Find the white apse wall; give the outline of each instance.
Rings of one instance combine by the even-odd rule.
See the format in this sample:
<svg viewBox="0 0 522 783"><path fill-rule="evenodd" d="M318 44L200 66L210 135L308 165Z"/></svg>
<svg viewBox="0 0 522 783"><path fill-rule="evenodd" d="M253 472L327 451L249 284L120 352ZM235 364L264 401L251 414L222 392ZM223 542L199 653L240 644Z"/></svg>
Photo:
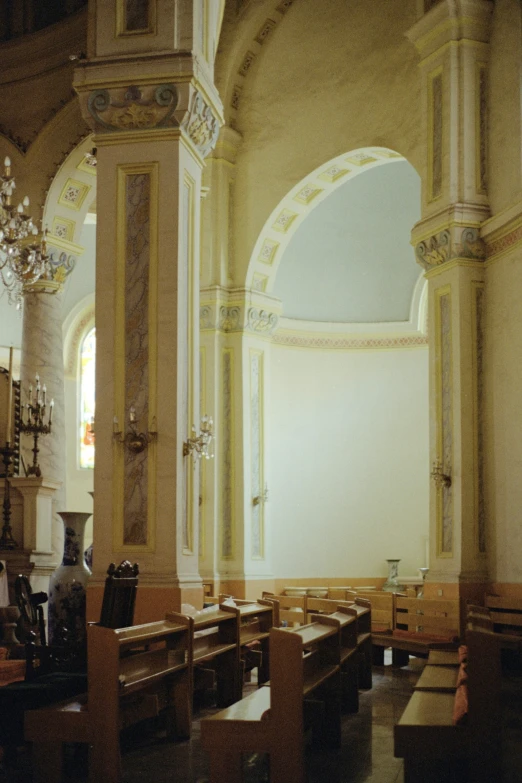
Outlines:
<svg viewBox="0 0 522 783"><path fill-rule="evenodd" d="M275 578L332 577L381 577L387 575L386 558L400 558L399 575L418 575L417 569L425 564L429 517L428 346L409 349L330 351L286 348L272 344L270 354L270 385L265 413L266 439L266 476L269 488L268 529L272 567Z"/></svg>

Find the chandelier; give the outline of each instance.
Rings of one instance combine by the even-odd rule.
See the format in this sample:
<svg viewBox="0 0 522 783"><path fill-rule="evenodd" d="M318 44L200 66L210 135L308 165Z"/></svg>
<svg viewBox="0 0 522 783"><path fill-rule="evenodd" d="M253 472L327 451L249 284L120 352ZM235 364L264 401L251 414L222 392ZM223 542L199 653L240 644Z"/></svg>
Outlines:
<svg viewBox="0 0 522 783"><path fill-rule="evenodd" d="M50 273L49 259L46 246L46 230L38 240L39 232L27 210L30 201L27 196L15 207L12 203L12 198L16 185L11 173L11 161L7 156L4 161L4 175L0 177L0 277L8 293L8 301L19 309L22 303L23 286L36 282L45 273Z"/></svg>

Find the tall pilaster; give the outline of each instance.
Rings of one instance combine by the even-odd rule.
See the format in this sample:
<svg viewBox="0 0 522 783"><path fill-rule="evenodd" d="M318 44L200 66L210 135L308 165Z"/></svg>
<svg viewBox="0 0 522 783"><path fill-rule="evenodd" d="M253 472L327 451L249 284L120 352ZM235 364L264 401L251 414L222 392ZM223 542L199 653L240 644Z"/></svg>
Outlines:
<svg viewBox="0 0 522 783"><path fill-rule="evenodd" d="M140 563L137 620L156 619L185 601L200 607L203 591L198 570L198 465L182 453L193 424L199 426L199 263L201 174L205 157L216 143L222 108L211 79L212 67L205 57L206 26L216 21L205 13L203 0L140 2L92 0L89 58L76 70L75 83L85 118L95 134L98 180L97 217L96 328L97 332L95 501L92 581L89 598L90 614L95 618L108 563L126 558Z"/></svg>
<svg viewBox="0 0 522 783"><path fill-rule="evenodd" d="M279 319L280 301L263 293L241 289L227 290L214 285L201 291L201 339L204 350L204 394L212 403L216 419L217 440L215 458L211 464L206 465L202 498L202 520L203 542L200 561L202 573L226 591L247 597L257 597L263 589L273 589L270 549L269 510L264 490L270 484L269 467L265 461L266 442L264 401L268 398L270 341Z"/></svg>
<svg viewBox="0 0 522 783"><path fill-rule="evenodd" d="M491 0L444 0L432 6L407 34L420 54L426 153L423 186L423 216L411 233L418 261L424 267L429 284L430 422L431 463L438 463L443 477L433 481L430 505L430 582L438 583L437 592L446 596L450 590L471 596L487 578L486 541L483 470L482 370L485 247L479 235L480 225L489 215L487 188L487 83L490 22L493 6Z"/></svg>
<svg viewBox="0 0 522 783"><path fill-rule="evenodd" d="M22 342L20 375L21 383L21 404L25 407L29 386L35 387L35 375L39 375L41 385L45 384L47 405L54 401L51 433L41 436L38 442L39 450L38 461L43 479L56 487L52 503L52 531L40 531L32 543L46 541L45 551L33 550L30 558L36 564L31 576L46 576L60 562L63 551L63 524L56 512L65 510L65 487L66 465L64 405L64 371L61 303L61 283L53 280L40 280L24 289ZM22 435L22 452L26 466L31 466L33 459L32 449L33 439L28 435ZM38 524L49 525L49 516L39 520Z"/></svg>

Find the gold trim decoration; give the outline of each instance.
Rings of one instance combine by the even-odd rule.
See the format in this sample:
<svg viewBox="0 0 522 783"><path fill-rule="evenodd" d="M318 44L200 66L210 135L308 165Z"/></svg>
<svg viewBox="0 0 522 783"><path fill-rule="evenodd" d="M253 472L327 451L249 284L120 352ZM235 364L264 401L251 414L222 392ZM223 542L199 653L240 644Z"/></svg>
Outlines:
<svg viewBox="0 0 522 783"><path fill-rule="evenodd" d="M350 171L349 169L341 168L338 164L334 164L318 175L318 178L328 182L332 183L349 173Z"/></svg>
<svg viewBox="0 0 522 783"><path fill-rule="evenodd" d="M206 494L207 470L207 460L202 459L197 461L199 462L199 483L198 506L198 555L201 559L205 557L206 543L206 506L205 502ZM207 409L206 400L207 396L206 377L206 371L207 363L205 346L200 346L199 359L200 387L200 421L205 415Z"/></svg>
<svg viewBox="0 0 522 783"><path fill-rule="evenodd" d="M222 356L222 400L221 455L222 475L221 479L222 493L221 504L222 508L221 519L221 557L224 561L234 558L235 536L234 503L233 495L234 481L234 458L233 454L234 432L234 407L233 396L234 378L233 355L232 349L224 349Z"/></svg>
<svg viewBox="0 0 522 783"><path fill-rule="evenodd" d="M281 244L274 240L267 238L263 243L258 259L260 262L268 265L272 265L276 255L277 251Z"/></svg>
<svg viewBox="0 0 522 783"><path fill-rule="evenodd" d="M476 191L480 194L487 195L487 160L488 156L487 143L488 138L487 115L487 65L484 63L476 63L476 70L475 86L476 94L476 120L475 124L476 130L475 148L476 158Z"/></svg>
<svg viewBox="0 0 522 783"><path fill-rule="evenodd" d="M55 237L71 242L73 241L76 227L76 222L56 215L53 219L51 234Z"/></svg>
<svg viewBox="0 0 522 783"><path fill-rule="evenodd" d="M376 158L371 156L364 152L360 152L346 158L347 162L360 167L367 165L372 162L376 162Z"/></svg>
<svg viewBox="0 0 522 783"><path fill-rule="evenodd" d="M484 487L484 370L483 366L484 358L484 285L482 281L471 281L472 354L473 409L474 455L474 484L476 535L476 546L479 554L485 554L487 550L486 531L486 521Z"/></svg>
<svg viewBox="0 0 522 783"><path fill-rule="evenodd" d="M260 498L263 494L264 481L263 460L263 439L264 397L263 393L264 375L264 351L250 349L250 389L251 443L251 477L252 485L251 489L253 498ZM251 559L264 560L264 501L252 504L251 543Z"/></svg>
<svg viewBox="0 0 522 783"><path fill-rule="evenodd" d="M443 474L452 476L453 454L453 399L452 360L451 289L449 285L435 291L435 366L436 378L437 446L436 463L441 465ZM453 485L437 484L436 500L437 557L453 558Z"/></svg>
<svg viewBox="0 0 522 783"><path fill-rule="evenodd" d="M280 232L285 233L287 232L292 224L298 216L298 213L293 212L288 209L283 209L279 214L276 219L272 226L273 229Z"/></svg>
<svg viewBox="0 0 522 783"><path fill-rule="evenodd" d="M443 173L443 70L441 66L428 75L428 201L434 201L442 195Z"/></svg>
<svg viewBox="0 0 522 783"><path fill-rule="evenodd" d="M295 201L302 204L307 205L323 191L323 190L317 187L312 184L307 184L293 197Z"/></svg>
<svg viewBox="0 0 522 783"><path fill-rule="evenodd" d="M269 277L265 275L262 275L258 273L254 273L253 278L252 286L254 290L261 292L266 292L269 281Z"/></svg>
<svg viewBox="0 0 522 783"><path fill-rule="evenodd" d="M115 363L114 380L115 430L119 422L134 421L138 424L140 419L146 419L149 432L154 432L157 413L157 293L158 279L157 260L159 190L158 185L158 162L151 163L118 165L117 170L117 232L115 288L114 359ZM134 452L113 439L113 546L116 551L138 553L154 552L155 548L156 520L156 489L157 455L155 438L143 451Z"/></svg>
<svg viewBox="0 0 522 783"><path fill-rule="evenodd" d="M92 187L83 182L69 178L66 182L58 199L58 203L68 208L76 211L80 210L91 188Z"/></svg>

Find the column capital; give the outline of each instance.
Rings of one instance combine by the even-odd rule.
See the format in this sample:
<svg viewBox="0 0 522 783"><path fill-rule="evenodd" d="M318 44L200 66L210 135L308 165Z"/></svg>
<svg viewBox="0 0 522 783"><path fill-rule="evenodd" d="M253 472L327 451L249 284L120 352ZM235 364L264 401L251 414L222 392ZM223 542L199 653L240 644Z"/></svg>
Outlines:
<svg viewBox="0 0 522 783"><path fill-rule="evenodd" d="M494 3L490 0L442 0L437 3L416 22L405 35L416 48L421 58L421 62L452 42L467 40L483 43L489 43L491 18L493 11Z"/></svg>
<svg viewBox="0 0 522 783"><path fill-rule="evenodd" d="M414 247L417 261L427 272L446 263L460 259L476 262L483 262L486 257L486 246L480 234L480 228L484 219L488 213L486 208L475 205L454 204L418 222L412 230L411 242Z"/></svg>
<svg viewBox="0 0 522 783"><path fill-rule="evenodd" d="M274 297L258 292L243 288L228 290L217 285L201 289L200 298L200 331L218 331L224 333L243 333L264 338L271 338L278 325L281 312L281 302Z"/></svg>
<svg viewBox="0 0 522 783"><path fill-rule="evenodd" d="M175 137L182 131L186 135L201 158L205 158L215 146L223 120L222 104L214 85L204 79L196 58L154 58L153 67L149 61L119 61L109 63L87 62L75 70L74 87L78 93L84 120L95 133L97 145L122 141L147 141L162 134Z"/></svg>

